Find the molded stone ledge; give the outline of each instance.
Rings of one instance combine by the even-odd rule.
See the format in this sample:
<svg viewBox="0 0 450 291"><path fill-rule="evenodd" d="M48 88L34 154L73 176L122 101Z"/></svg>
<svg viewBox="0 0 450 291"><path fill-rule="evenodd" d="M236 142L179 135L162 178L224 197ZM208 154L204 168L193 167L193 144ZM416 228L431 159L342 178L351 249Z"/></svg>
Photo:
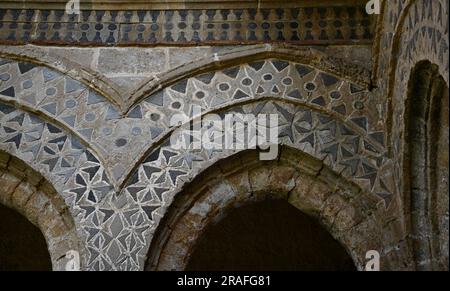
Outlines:
<svg viewBox="0 0 450 291"><path fill-rule="evenodd" d="M375 17L367 14L364 8L364 3L354 1L341 3L334 1L327 6L320 5L315 1L301 1L302 5L283 5L277 3L276 7L263 7L259 3L246 8L231 6L227 8L203 6L197 10L182 8L159 10L151 6L132 10L112 10L108 8L97 10L86 7L77 15L60 8L33 9L24 4L15 9L0 9L0 43L11 44L25 44L93 46L109 46L142 45L150 46L165 45L195 46L200 45L232 45L263 43L292 43L306 45L353 44L371 44L374 35Z"/></svg>
<svg viewBox="0 0 450 291"><path fill-rule="evenodd" d="M211 9L254 8L269 8L292 7L304 7L309 5L309 1L295 0L204 0L135 0L131 1L119 0L82 0L80 4L80 9L103 10L124 10L161 9L203 9L207 7ZM13 0L4 0L1 7L12 9L64 9L69 0L52 0L48 1L36 0L27 0L26 3ZM316 0L314 4L320 7L325 6L335 5L339 6L344 5L355 5L365 3L365 0Z"/></svg>

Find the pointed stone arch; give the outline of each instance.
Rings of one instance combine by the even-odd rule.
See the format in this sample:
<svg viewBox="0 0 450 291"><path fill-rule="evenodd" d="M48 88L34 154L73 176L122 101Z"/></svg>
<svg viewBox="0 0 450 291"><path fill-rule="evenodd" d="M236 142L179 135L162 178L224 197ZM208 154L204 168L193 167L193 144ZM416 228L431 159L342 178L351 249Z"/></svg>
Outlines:
<svg viewBox="0 0 450 291"><path fill-rule="evenodd" d="M334 170L353 180L364 188L384 198L389 205L389 186L391 182L388 175L389 167L389 160L383 160L384 154L383 149L372 143L370 139L359 133L351 124L337 120L323 112L314 110L308 107L303 107L293 103L269 99L261 99L253 102L243 103L213 112L219 114L251 114L255 115L272 113L279 115L279 143L294 146L317 158L322 160ZM189 167L180 162L176 165L175 160L180 159L187 155L197 155L193 149L182 150L172 148L170 144L170 133L175 133L172 129L156 146L151 148L136 166L125 182L122 192L127 191L128 186L134 188L138 185L145 188L144 184L155 178L152 172L145 169L148 167L157 169L165 165L169 166L171 171L183 172L182 176L189 172L189 177L195 176L196 172L192 166L192 160L188 163ZM209 158L197 156L198 164L208 163L228 155L225 150L223 153L215 153ZM162 188L172 188L178 184L178 179L173 178L171 183ZM201 118L207 117L208 113L189 121L196 123L201 122ZM354 164L344 162L357 158ZM343 149L339 148L341 144L345 145ZM160 182L161 186L167 182Z"/></svg>
<svg viewBox="0 0 450 291"><path fill-rule="evenodd" d="M114 188L109 181L107 173L101 161L92 150L79 139L51 122L45 120L34 114L15 107L7 103L0 102L0 149L10 155L18 158L45 178L55 190L55 195L67 205L68 209L74 220L78 238L84 242L80 251L82 266L86 267L93 253L99 253L88 246L93 243L90 239L89 232L90 228L99 227L105 215L100 210L110 210L111 206L104 202L112 196ZM98 209L94 207L95 203L101 203L106 204ZM97 218L93 220L93 210Z"/></svg>
<svg viewBox="0 0 450 291"><path fill-rule="evenodd" d="M81 240L79 239L74 220L67 205L61 196L57 193L52 184L22 161L0 150L0 203L3 205L16 211L22 215L40 230L45 239L53 270L65 270L66 264L70 258L66 257L67 252L71 251L82 252Z"/></svg>
<svg viewBox="0 0 450 291"><path fill-rule="evenodd" d="M373 153L374 147L369 146L370 142L361 137L355 137L358 142L351 155L345 157L340 155L348 145L343 145L351 140L355 140L349 134L351 130L336 120L319 112L274 100L265 100L229 108L219 114L234 113L278 113L281 119L280 126L279 144L295 148L320 161L320 165L328 166L335 174L340 175L353 182L370 195L382 205L389 208L393 197L386 185L392 185L389 160L383 160L384 152ZM221 152L213 152L175 149L171 147L169 136L149 153L132 174L119 195L120 199L128 203L127 212L138 210L139 216L144 218L144 225L148 226L149 231L146 240L150 242L155 231L177 193L188 183L214 163L241 151L226 150ZM391 227L397 224L398 220L392 220L387 224ZM325 130L326 134L322 136L319 132ZM386 252L393 251L386 247ZM301 126L296 130L295 125Z"/></svg>
<svg viewBox="0 0 450 291"><path fill-rule="evenodd" d="M72 79L80 82L94 91L108 99L110 103L119 108L123 108L120 89L103 75L101 73L93 71L86 66L81 65L57 54L54 54L50 51L44 49L36 48L19 49L15 47L4 46L0 48L0 57L6 60L17 61L15 62L21 63L21 66L31 68L36 67L45 68L57 74L61 74L66 75Z"/></svg>
<svg viewBox="0 0 450 291"><path fill-rule="evenodd" d="M447 218L445 207L449 202L436 203L438 195L443 202L448 189L448 179L440 177L440 187L444 189L437 189L433 194L427 193L430 188L424 176L429 176L429 169L418 170L427 162L424 158L427 145L433 138L421 134L419 128L425 129L422 125L432 126L436 132L443 130L424 120L423 110L434 116L442 116L442 112L430 113L439 108L449 108L430 103L427 96L428 84L434 84L439 78L448 89L449 49L448 25L449 1L440 1L411 0L409 1L384 1L383 27L379 39L379 50L374 52L379 54L376 63L376 71L374 75L378 77L378 88L376 94L387 96L387 103L383 113L386 124L387 148L388 156L392 161L392 174L396 182L395 189L398 208L396 216L403 222L401 242L408 241L413 259L410 268L438 268L439 263L431 258L431 253L439 253L439 245L448 246L448 223L443 223ZM442 236L440 242L433 246L424 240L433 236L428 226L440 224ZM433 216L432 212L442 213L440 223L426 221ZM411 243L412 237L418 238L416 247ZM438 153L443 155L441 161L445 161L445 149ZM426 218L423 214L427 211L431 212ZM442 122L444 129L448 122ZM432 146L436 147L441 142L437 142ZM448 255L442 259L448 261ZM448 270L448 262L444 268ZM412 230L415 223L416 231ZM414 85L411 80L417 80ZM444 168L448 168L448 162Z"/></svg>
<svg viewBox="0 0 450 291"><path fill-rule="evenodd" d="M27 60L5 59L0 59L0 65L2 80L0 87L0 101L37 115L70 132L92 148L101 159L107 151L102 143L97 141L100 134L96 129L102 121L115 120L120 118L120 111L114 103L82 82L73 77L73 70L68 72L62 72L53 68L40 65Z"/></svg>
<svg viewBox="0 0 450 291"><path fill-rule="evenodd" d="M344 246L360 270L364 269L365 253L370 249L382 251L385 243L380 240L383 222L383 206L372 196L333 172L319 161L290 147L282 147L279 160L262 162L258 160L258 151L245 151L220 161L210 167L180 191L168 209L155 233L150 249L146 266L146 270L184 270L197 241L209 224L216 222L230 210L247 204L268 199L279 199L286 200L302 212L318 220L332 236ZM383 257L385 267L389 264Z"/></svg>
<svg viewBox="0 0 450 291"><path fill-rule="evenodd" d="M148 96L150 96L165 88L170 86L182 80L187 79L193 76L203 74L214 71L219 71L228 69L240 64L250 63L270 59L276 59L289 62L299 63L313 67L343 79L352 81L364 88L370 87L370 72L366 69L357 65L349 63L339 58L313 48L306 48L288 45L268 44L264 45L256 45L244 48L235 48L208 55L202 58L177 67L146 80L128 96L126 101L128 105L127 112L131 110L133 106L139 103Z"/></svg>
<svg viewBox="0 0 450 291"><path fill-rule="evenodd" d="M448 206L449 202L448 191L448 167L449 157L448 148L449 142L448 133L449 129L448 118L448 87L444 79L439 73L438 67L427 61L417 63L413 70L409 81L408 96L406 100L404 154L403 158L404 206L405 219L408 228L410 244L414 254L415 266L417 270L448 269L448 256L446 252L448 248Z"/></svg>
<svg viewBox="0 0 450 291"><path fill-rule="evenodd" d="M182 79L175 78L171 81L170 86L162 87L158 84L148 96L132 106L128 112L126 118L142 122L147 121L143 132L147 133L148 139L135 148L137 152L130 166L130 159L124 160L122 164L128 165L125 173L133 172L132 166L139 164L150 151L164 140L171 131L170 121L173 116L181 113L191 118L192 106L199 106L203 110L202 114L217 112L224 109L242 104L270 99L293 103L323 112L348 123L354 125L355 130L368 137L379 151L383 151L385 140L383 123L379 123L379 116L373 112L367 113L377 107L379 101L374 99L368 88L368 84L363 85L352 81L336 73L330 73L315 62L334 63L317 52L317 56L308 61L301 58L297 60L287 57L291 50L284 48L274 48L266 52L261 47L249 52L249 59L240 58L232 53L225 56L229 65L222 68L219 61L219 67L204 68L200 71L194 70L191 76L186 76ZM123 185L124 180L129 176L123 175L118 182ZM339 62L329 67L340 67ZM299 51L306 55L315 53Z"/></svg>

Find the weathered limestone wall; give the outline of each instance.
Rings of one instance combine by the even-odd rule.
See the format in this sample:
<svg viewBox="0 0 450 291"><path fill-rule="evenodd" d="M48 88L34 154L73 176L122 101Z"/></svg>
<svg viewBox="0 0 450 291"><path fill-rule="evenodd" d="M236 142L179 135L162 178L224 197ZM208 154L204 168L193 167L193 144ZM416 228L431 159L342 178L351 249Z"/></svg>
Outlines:
<svg viewBox="0 0 450 291"><path fill-rule="evenodd" d="M371 195L359 192L358 187L333 174L321 161L315 160L292 148L283 147L278 161L258 162L258 153L254 151L244 152L222 160L197 177L174 200L164 222L160 227L150 250L146 268L150 270L183 270L188 262L198 238L208 226L224 217L231 209L266 199L278 199L285 200L303 212L319 221L334 238L343 244L359 270L364 269L365 254L368 247L379 250L383 244L381 238L391 240L391 229L383 229L385 206ZM386 258L382 258L385 269L394 268Z"/></svg>
<svg viewBox="0 0 450 291"><path fill-rule="evenodd" d="M412 177L405 169L405 135L409 76L416 64L425 60L437 66L437 71L448 87L448 1L435 0L383 1L383 9L375 29L366 16L343 16L334 9L313 8L310 19L286 20L294 14L273 10L257 12L255 34L259 37L256 44L248 39L234 43L234 39L206 41L210 29L215 38L226 30L241 31L226 24L236 24L237 14L215 9L210 20L206 11L202 12L201 38L196 44L177 38L169 43L135 43L141 33L150 33L152 24L158 24L158 41L168 33L179 36L187 29L192 36L197 29L173 25L182 23L183 9L172 18L152 18L151 13L119 11L118 27L110 26L111 12L88 11L82 20L84 26L72 27L66 15L53 11L46 16L39 10L28 21L26 10L1 10L0 57L0 145L1 185L7 189L1 203L7 205L17 189L35 187L30 193L39 193L38 187L31 183L18 187L23 176L17 176L10 156L38 172L54 189L73 221L75 230L70 226L55 237L76 236L82 258L82 268L88 270L144 270L149 249L154 251L153 255L174 250L163 250L154 245L153 237L168 227L159 223L172 212L172 202L203 173L217 173L217 162L226 161L227 169L220 169L224 185L207 184L218 195L239 168L242 175L255 169L241 167L250 161L238 158L239 151L178 150L169 145L170 136L176 128L169 122L175 114L189 115L194 106L201 106L203 116L213 113L277 113L280 119L279 142L282 150L277 163L270 166L246 189L244 177L232 192L246 196L259 184L274 187L290 175L266 185L268 173L283 166L294 172L307 171L306 182L328 184L309 192L298 183L296 206L306 212L314 214L331 226L329 232L344 245L360 270L364 268L364 251L377 249L382 255L382 269L410 270L431 264L431 269L448 269L448 166L439 165L439 195L430 194L431 206L425 213L437 210L439 238L433 247L433 256L423 262L418 260L411 223L415 211L409 203L407 181ZM59 258L68 246L51 248L53 226L37 223L47 238L52 259ZM310 30L312 41L300 38L291 43L294 31L306 37ZM302 197L311 193L324 199L319 202ZM133 41L124 44L123 31L129 31ZM66 26L61 31L55 23L58 16ZM22 205L12 205L32 220ZM47 221L59 219L59 213L51 212ZM133 25L131 30L124 29L128 16ZM285 39L277 41L273 36L281 31ZM448 145L448 136L443 135L438 142ZM297 169L303 161L309 161L307 169ZM189 10L188 22L195 25L196 21ZM253 22L250 9L245 15L246 21ZM54 261L54 269L61 269L64 263ZM74 40L60 37L73 32ZM107 43L110 31L114 36L114 42ZM341 26L346 37L338 39ZM221 27L208 28L213 22ZM264 31L272 37L264 39ZM433 232L423 236L435 237ZM448 96L441 103L448 104Z"/></svg>
<svg viewBox="0 0 450 291"><path fill-rule="evenodd" d="M282 143L291 144L316 157L351 179L367 174L369 181L375 168L364 168L356 164L348 168L337 150L338 144L364 139L365 148L358 143L348 149L365 160L374 155L382 155L381 127L376 120L363 116L372 101L367 92L367 75L354 73L368 71L363 68L356 69L335 57L328 57L322 50L307 49L297 50L290 48L288 52L299 53L297 60L303 59L307 65L297 64L279 52L266 52L264 46L264 54L255 56L242 55L251 63L236 65L232 62L216 72L198 74L196 70L202 69L194 61L185 81L167 80L169 87L153 89L155 93L137 99L128 112L122 113L114 103L69 76L44 67L16 61L4 61L2 67L4 104L2 108L3 143L2 148L32 164L55 184L55 188L62 193L80 228L88 247L86 268L109 268L105 262L113 262L123 257L126 264L119 268L142 268L151 237L171 199L187 181L216 161L230 155L217 153L213 156L203 152L198 153L171 149L166 142L171 130L168 123L171 116L179 112L188 114L193 105L202 106L207 113L220 110L227 105L250 113L259 108L268 113L279 112L283 123L292 128L293 118L306 122L301 129L282 131ZM326 116L333 116L341 125L341 134L332 130L331 118ZM300 107L303 102L318 111L309 113ZM123 246L135 251L136 257L126 255ZM266 59L266 54L283 57L288 60ZM228 55L215 54L208 61L224 58ZM107 259L99 261L96 252L102 251ZM362 188L370 189L378 185L361 183ZM329 144L319 143L320 138L326 138ZM348 81L351 74L359 83ZM99 240L108 239L109 243L98 244ZM342 79L328 72L343 74ZM147 169L156 169L156 176ZM186 163L179 163L180 159L188 159ZM114 237L129 239L122 242ZM237 58L244 53L237 50ZM247 105L250 100L258 101ZM194 166L189 160L196 160ZM161 143L165 147L157 149Z"/></svg>
<svg viewBox="0 0 450 291"><path fill-rule="evenodd" d="M54 270L65 270L66 261L64 258L67 252L71 250L79 251L82 247L76 233L74 221L68 210L67 206L60 195L55 190L52 185L39 174L33 170L23 162L1 151L0 152L0 183L1 187L0 196L0 203L17 211L40 229L45 238Z"/></svg>
<svg viewBox="0 0 450 291"><path fill-rule="evenodd" d="M440 225L436 231L443 234L441 242L431 248L436 255L424 261L416 262L419 269L430 269L433 264L444 265L448 270L448 251L442 252L438 249L448 248L448 191L438 195L432 191L426 195L424 209L414 209L410 203L408 184L409 179L417 179L406 171L409 160L406 156L408 145L406 141L408 134L408 124L404 121L413 118L418 118L418 115L408 116L408 109L406 105L417 92L409 92L411 76L417 65L424 61L434 64L437 68L434 78L442 77L448 89L449 79L449 29L448 25L449 5L448 1L435 0L431 1L421 1L417 0L403 1L383 1L383 15L377 28L379 32L374 48L374 54L375 58L373 75L374 83L377 87L374 93L386 97L386 105L381 112L387 126L386 133L388 150L394 164L394 176L397 195L396 200L398 216L403 222L405 229L401 241L411 241L411 221L410 212L428 213L427 224L433 224L428 220L437 213L439 222L435 223ZM444 118L435 129L435 131L443 130L445 143L448 144L448 123ZM439 174L441 186L448 189L448 167ZM448 155L445 150L440 152L438 159L448 165ZM426 240L432 240L432 234L428 233L423 235ZM448 102L448 96L442 96L442 103ZM430 100L422 102L424 107L429 106ZM415 140L422 143L431 142L426 140ZM448 115L448 106L443 116ZM428 123L429 128L435 125ZM437 102L434 106L441 106ZM443 212L441 206L445 208Z"/></svg>

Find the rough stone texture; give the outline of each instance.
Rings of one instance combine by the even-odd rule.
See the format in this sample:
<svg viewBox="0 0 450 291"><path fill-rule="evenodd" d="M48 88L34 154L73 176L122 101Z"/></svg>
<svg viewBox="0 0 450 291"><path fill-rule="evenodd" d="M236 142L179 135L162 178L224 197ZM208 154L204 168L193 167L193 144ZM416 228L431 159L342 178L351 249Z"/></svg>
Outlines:
<svg viewBox="0 0 450 291"><path fill-rule="evenodd" d="M182 48L169 48L169 66L170 68L174 68L179 66L185 64L186 60L191 60L193 61L202 59L208 56L212 52L212 48L206 47L197 47L195 48L190 49Z"/></svg>
<svg viewBox="0 0 450 291"><path fill-rule="evenodd" d="M196 244L185 269L186 271L230 270L243 271L248 270L263 271L267 270L276 271L352 271L356 270L353 261L341 244L335 240L320 224L317 220L306 215L293 206L283 200L275 199L254 202L250 204L242 205L238 208L229 210L225 218L215 223L210 223L205 230Z"/></svg>
<svg viewBox="0 0 450 291"><path fill-rule="evenodd" d="M215 174L207 189L201 187L199 181L209 180L212 174L208 172L196 178L178 195L166 217L164 224L158 231L151 247L147 264L148 270L182 270L188 262L198 238L209 224L220 220L228 210L253 202L269 199L284 199L303 212L318 219L334 237L340 240L346 240L346 247L355 262L360 262L359 269L363 268L364 254L358 253L355 249L364 247L365 236L378 234L362 234L357 238L347 237L349 230L367 220L372 224L383 224L382 218L376 222L372 220L370 216L358 209L356 202L350 203L343 198L341 193L334 193L331 187L320 181L320 177L311 176L302 172L298 167L288 166L288 164L304 164L315 163L314 159L306 160L298 158L263 164L259 163L248 165L241 162L239 167L233 168L231 173L224 171L219 175ZM371 201L368 195L362 195L358 198L366 202L366 207L370 207L373 212L377 211L376 201ZM248 153L240 153L237 159L243 161ZM274 178L278 175L286 183L280 183L280 179ZM331 186L334 181L328 181Z"/></svg>
<svg viewBox="0 0 450 291"><path fill-rule="evenodd" d="M8 162L4 167L0 167L0 202L4 205L15 210L24 216L32 223L40 229L45 238L53 266L53 270L65 270L65 265L68 261L65 257L67 251L72 250L80 251L78 236L76 233L74 221L67 211L65 204L61 196L55 192L52 186L45 185L46 183L45 179L26 165L19 179L15 173L18 164L25 165L19 159L9 157ZM3 156L9 156L3 152ZM33 183L38 179L39 183Z"/></svg>
<svg viewBox="0 0 450 291"><path fill-rule="evenodd" d="M121 74L126 75L154 74L163 71L166 63L160 61L165 59L165 53L163 49L149 49L149 50L137 48L119 48L117 49L99 49L98 53L97 68L99 72L109 75Z"/></svg>
<svg viewBox="0 0 450 291"><path fill-rule="evenodd" d="M0 225L1 240L0 247L0 269L3 271L11 270L12 271L47 271L52 270L52 264L44 236L40 230L19 213L5 206L0 204L0 221L3 221Z"/></svg>
<svg viewBox="0 0 450 291"><path fill-rule="evenodd" d="M363 269L367 249L380 250L384 270L448 269L448 149L448 93L448 40L448 1L440 0L383 1L383 10L375 29L376 37L366 42L322 43L320 47L304 41L294 46L284 43L249 44L217 46L213 43L200 42L200 47L173 47L166 43L156 47L105 47L100 42L93 47L55 47L31 45L32 41L21 40L22 46L0 46L0 169L1 203L14 208L38 225L48 240L52 259L61 257L67 237L82 254L82 268L88 270L143 270L150 248L149 268L156 268L155 258L163 254L166 268L182 268L190 248L206 224L222 219L231 207L266 198L284 198L303 212L318 219L346 249L359 269ZM257 152L176 150L169 145L170 135L177 129L169 124L172 116L182 113L189 116L194 105L202 107L202 117L212 113L279 114L279 162L259 164ZM174 208L192 183L197 180L192 208L185 213ZM1 15L2 22L26 22L26 15L9 10ZM420 99L430 119L416 114L410 105L413 99ZM162 244L173 239L167 231L169 225L180 230L174 233L182 246ZM423 84L423 91L434 93L427 99L410 88L413 83ZM415 73L425 62L433 69L414 79ZM410 189L411 180L419 182L420 196ZM138 13L134 11L130 14L136 30L140 22ZM90 12L88 22L103 22L103 18ZM4 39L8 33L17 32L13 26L2 30L0 39ZM183 223L167 221L171 215L182 215ZM437 134L419 134L423 124ZM64 263L53 260L54 269L61 269ZM425 82L427 73L440 83ZM90 25L88 44L96 34ZM413 203L417 198L426 199L429 203ZM106 37L104 25L100 34L102 40ZM54 27L48 30L46 36L54 34ZM271 26L270 34L278 30Z"/></svg>
<svg viewBox="0 0 450 291"><path fill-rule="evenodd" d="M375 94L387 96L389 101L382 112L387 125L387 144L394 163L394 176L397 181L396 187L399 194L396 198L403 212L407 230L411 235L407 241L411 244L415 240L412 229L416 228L420 225L418 221L423 221L438 213L443 221L448 221L448 206L443 206L445 210L436 205L447 205L448 191L439 190L439 197L433 197L432 191L424 194L429 202L431 208L415 205L410 210L410 196L409 181L414 178L407 164L411 161L408 156L419 157L424 155L408 155L408 137L413 133L408 131L409 125L405 120L414 119L417 115L409 115L408 100L414 100L413 95L418 93L409 91L413 74L420 66L421 62L427 61L437 67L435 75L442 78L446 88L444 91L448 91L448 71L449 67L448 52L449 47L448 28L448 17L449 5L448 1L383 1L385 12L382 17L382 29L379 34L375 49L376 54L374 75L378 88ZM440 255L431 255L425 259L421 253L428 247L418 248L413 246L416 268L421 269L448 269L448 251ZM425 236L431 237L437 233L445 233L438 244L448 245L448 227L444 226L441 230L426 231L425 226L421 229L426 232ZM435 144L440 142L430 138L422 140L423 144ZM439 158L445 162L448 156L448 151L443 150ZM448 188L448 180L444 178L439 183L440 187ZM439 127L445 132L448 122L444 121ZM422 106L428 106L430 100L420 100ZM446 92L441 98L444 103L449 101ZM416 136L411 142L420 144L420 137ZM430 248L437 254L440 247L436 245ZM448 161L443 171L448 177ZM437 222L428 222L427 229ZM429 213L429 216L421 217L420 213ZM444 118L448 113L448 109L441 114ZM431 119L427 126L432 127L434 123ZM419 158L416 165L425 162ZM445 136L437 140L445 140ZM435 108L440 105L430 105ZM449 144L447 139L444 143Z"/></svg>

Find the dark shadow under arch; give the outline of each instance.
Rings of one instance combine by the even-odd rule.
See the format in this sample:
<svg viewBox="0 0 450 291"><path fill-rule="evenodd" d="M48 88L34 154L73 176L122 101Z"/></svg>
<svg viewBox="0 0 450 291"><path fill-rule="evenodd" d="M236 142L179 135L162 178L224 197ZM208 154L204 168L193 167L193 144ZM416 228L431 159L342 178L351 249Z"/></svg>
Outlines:
<svg viewBox="0 0 450 291"><path fill-rule="evenodd" d="M57 192L51 182L35 170L27 163L0 149L0 270L65 270L65 266L68 259L66 255L68 251L76 251L80 253L84 250L79 239L75 223L68 206L61 195ZM51 262L48 266L47 256Z"/></svg>
<svg viewBox="0 0 450 291"><path fill-rule="evenodd" d="M258 202L279 200L291 206L304 223L303 225L317 226L328 241L339 253L336 257L339 264L313 264L300 266L290 265L286 267L273 265L264 269L295 269L363 270L367 248L381 249L380 242L371 238L380 236L378 225L382 224L383 216L377 213L382 210L378 199L363 191L356 185L336 174L320 161L299 150L286 146L280 146L279 157L274 161L260 161L258 150L249 150L237 153L220 161L209 167L182 188L168 208L159 213L162 217L158 224L151 242L145 270L185 270L196 244L201 238L207 228L235 209ZM350 258L352 267L342 258ZM298 241L300 248L302 241Z"/></svg>
<svg viewBox="0 0 450 291"><path fill-rule="evenodd" d="M45 239L41 231L24 217L17 212L0 204L0 270L7 271L52 271L52 262L47 247Z"/></svg>
<svg viewBox="0 0 450 291"><path fill-rule="evenodd" d="M445 260L445 252L441 254L441 246L446 233L448 243L448 226L443 225L442 219L448 211L448 163L449 159L448 144L448 86L439 72L439 68L428 61L424 61L417 64L413 69L409 83L406 105L405 122L404 177L405 209L415 263L418 270L427 270L448 268L448 252ZM442 260L447 262L442 265Z"/></svg>
<svg viewBox="0 0 450 291"><path fill-rule="evenodd" d="M248 270L255 271L350 271L356 270L353 261L346 251L320 224L310 217L304 214L286 201L282 200L266 200L241 207L233 210L217 224L209 226L198 242L186 268L187 271L244 271Z"/></svg>

